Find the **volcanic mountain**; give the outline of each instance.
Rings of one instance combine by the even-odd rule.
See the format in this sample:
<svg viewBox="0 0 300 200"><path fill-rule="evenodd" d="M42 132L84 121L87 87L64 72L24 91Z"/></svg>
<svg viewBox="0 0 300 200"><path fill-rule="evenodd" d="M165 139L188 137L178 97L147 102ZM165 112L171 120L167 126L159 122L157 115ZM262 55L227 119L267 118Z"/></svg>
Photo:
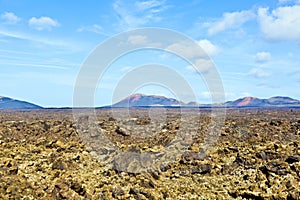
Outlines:
<svg viewBox="0 0 300 200"><path fill-rule="evenodd" d="M180 101L173 98L169 98L162 96L154 95L134 94L133 94L117 103L112 105L112 107L142 107L161 106L180 106L185 105L184 103Z"/></svg>
<svg viewBox="0 0 300 200"><path fill-rule="evenodd" d="M255 107L266 106L268 103L266 99L261 99L254 97L246 97L231 101L227 102L224 104L228 107Z"/></svg>
<svg viewBox="0 0 300 200"><path fill-rule="evenodd" d="M194 102L185 103L181 101L177 100L173 98L168 98L163 96L153 95L137 94L133 94L124 99L117 103L112 105L112 107L160 107L158 106L177 107L181 106L184 107L209 107L213 105L207 104L201 104ZM229 107L233 108L246 107L300 107L300 101L289 97L275 96L277 97L272 97L268 99L262 99L254 97L246 97L238 99L233 101L229 101L216 107Z"/></svg>
<svg viewBox="0 0 300 200"><path fill-rule="evenodd" d="M254 97L246 97L232 101L226 102L225 105L227 107L295 107L300 107L300 101L289 97L277 96L266 99L262 99Z"/></svg>
<svg viewBox="0 0 300 200"><path fill-rule="evenodd" d="M268 99L268 103L272 105L295 105L300 103L300 101L295 99L293 99L289 97L275 96L277 97L273 97Z"/></svg>
<svg viewBox="0 0 300 200"><path fill-rule="evenodd" d="M22 101L14 99L8 97L4 97L0 96L0 109L38 109L43 108L39 106L25 101Z"/></svg>

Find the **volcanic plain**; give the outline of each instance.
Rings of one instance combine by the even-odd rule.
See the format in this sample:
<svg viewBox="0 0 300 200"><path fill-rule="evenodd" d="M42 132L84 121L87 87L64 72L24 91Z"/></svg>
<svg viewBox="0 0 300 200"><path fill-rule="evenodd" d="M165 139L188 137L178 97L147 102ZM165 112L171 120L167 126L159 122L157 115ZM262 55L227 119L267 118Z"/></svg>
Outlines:
<svg viewBox="0 0 300 200"><path fill-rule="evenodd" d="M138 153L149 152L160 153L171 144L180 132L189 133L192 137L189 144L184 152L180 151L174 158L150 170L140 171L135 172L133 166L112 167L99 159L105 153L97 151L97 142L89 145L90 141L99 140L96 134L87 133L91 139L86 139L82 130L74 116L72 110L64 109L51 109L11 111L0 111L0 199L133 199L300 199L300 109L227 109L224 122L219 126L220 132L214 136L209 148L205 148L207 143L207 136L212 125L213 118L211 109L195 109L188 108L181 110L177 108L129 109L127 117L118 116L118 109L113 110L107 109L96 109L96 117L92 125L99 127L113 145L125 152L133 150ZM184 111L185 117L181 117Z"/></svg>

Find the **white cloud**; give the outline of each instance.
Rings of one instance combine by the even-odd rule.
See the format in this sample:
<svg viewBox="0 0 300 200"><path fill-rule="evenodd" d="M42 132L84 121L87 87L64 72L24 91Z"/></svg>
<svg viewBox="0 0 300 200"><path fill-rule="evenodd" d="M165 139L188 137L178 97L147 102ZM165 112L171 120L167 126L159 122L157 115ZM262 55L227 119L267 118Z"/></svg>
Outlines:
<svg viewBox="0 0 300 200"><path fill-rule="evenodd" d="M198 41L198 43L205 52L210 56L217 54L219 52L219 48L215 45L213 44L208 40L205 39L203 40Z"/></svg>
<svg viewBox="0 0 300 200"><path fill-rule="evenodd" d="M240 96L241 97L249 97L253 96L251 93L247 92L242 92Z"/></svg>
<svg viewBox="0 0 300 200"><path fill-rule="evenodd" d="M215 91L204 91L200 93L200 98L203 100L210 100L212 101L208 103L224 103L228 97L232 96L232 93L228 93Z"/></svg>
<svg viewBox="0 0 300 200"><path fill-rule="evenodd" d="M135 45L144 47L149 46L159 48L161 48L162 44L157 42L150 41L146 35L129 35L127 41L127 43L125 44ZM121 43L123 43L122 41Z"/></svg>
<svg viewBox="0 0 300 200"><path fill-rule="evenodd" d="M197 72L197 71L194 66L190 65L185 67L187 68L186 69L189 71L193 72Z"/></svg>
<svg viewBox="0 0 300 200"><path fill-rule="evenodd" d="M207 59L197 59L195 62L196 65L198 70L202 73L206 73L210 71L211 69L215 67L214 63L211 60Z"/></svg>
<svg viewBox="0 0 300 200"><path fill-rule="evenodd" d="M79 44L66 38L58 39L48 39L50 38L35 35L29 34L22 32L17 32L4 30L0 30L0 37L8 38L12 38L29 41L30 42L39 43L45 45L54 46L59 48L66 49L70 51L77 51L82 49L82 45L79 45Z"/></svg>
<svg viewBox="0 0 300 200"><path fill-rule="evenodd" d="M185 41L174 43L168 46L166 49L172 52L174 52L185 58L189 58L187 59L194 58L200 58L198 57L207 58L208 60L208 56L211 56L217 54L219 51L219 47L218 47L210 42L210 41L205 39L197 42L196 41L197 44Z"/></svg>
<svg viewBox="0 0 300 200"><path fill-rule="evenodd" d="M100 25L96 24L91 25L93 26L83 26L77 29L78 32L81 32L86 31L95 33L99 34L103 34L103 29Z"/></svg>
<svg viewBox="0 0 300 200"><path fill-rule="evenodd" d="M69 68L63 66L57 65L44 64L28 63L22 63L6 62L0 62L1 65L13 66L28 67L32 68L33 67L41 68L50 69L56 69L65 70Z"/></svg>
<svg viewBox="0 0 300 200"><path fill-rule="evenodd" d="M259 63L263 63L267 62L271 60L271 53L267 52L260 52L256 53L255 57L255 61Z"/></svg>
<svg viewBox="0 0 300 200"><path fill-rule="evenodd" d="M6 12L1 15L1 19L5 20L5 23L10 24L15 24L21 20L22 19L17 16L12 12Z"/></svg>
<svg viewBox="0 0 300 200"><path fill-rule="evenodd" d="M196 59L195 64L196 66L195 67L190 65L186 67L187 70L192 72L201 73L208 73L211 69L215 67L214 63L210 60L206 59Z"/></svg>
<svg viewBox="0 0 300 200"><path fill-rule="evenodd" d="M148 43L147 37L143 35L130 35L128 39L128 42L135 45L143 45Z"/></svg>
<svg viewBox="0 0 300 200"><path fill-rule="evenodd" d="M165 2L166 1L156 0L150 0L146 1L139 1L135 2L135 6L138 10L142 11L149 10L149 8L152 13L153 13L162 11L161 4L162 6Z"/></svg>
<svg viewBox="0 0 300 200"><path fill-rule="evenodd" d="M212 96L211 92L207 91L203 92L201 92L201 97L205 99L211 99L212 97Z"/></svg>
<svg viewBox="0 0 300 200"><path fill-rule="evenodd" d="M113 5L113 7L119 18L119 25L118 25L121 29L136 28L147 24L151 22L156 22L161 20L159 13L167 9L169 7L165 4L165 0L160 1L158 0L138 1L128 0L126 1L116 0Z"/></svg>
<svg viewBox="0 0 300 200"><path fill-rule="evenodd" d="M269 77L271 74L267 72L266 72L263 70L259 68L254 68L247 74L250 76L252 76L256 78L260 78Z"/></svg>
<svg viewBox="0 0 300 200"><path fill-rule="evenodd" d="M59 25L59 23L55 20L51 19L53 18L43 16L39 18L33 17L28 21L29 26L30 26L40 31L43 30L50 30L54 27L60 26Z"/></svg>
<svg viewBox="0 0 300 200"><path fill-rule="evenodd" d="M276 40L300 40L300 6L296 5L294 6L278 7L277 9L273 10L269 14L269 8L259 8L258 13L258 19L262 33L264 34L266 38Z"/></svg>
<svg viewBox="0 0 300 200"><path fill-rule="evenodd" d="M119 70L122 72L128 72L132 70L134 68L130 66L126 66L124 67L123 67Z"/></svg>
<svg viewBox="0 0 300 200"><path fill-rule="evenodd" d="M195 57L199 54L198 52L200 51L194 51L193 48L195 48L190 46L192 45L189 45L183 42L182 43L178 42L168 46L168 47L165 49L170 51L172 52L176 52L180 54L180 56L187 58L191 58Z"/></svg>
<svg viewBox="0 0 300 200"><path fill-rule="evenodd" d="M208 32L209 35L213 35L226 30L240 27L242 25L246 22L252 19L256 16L252 11L246 10L247 11L233 12L229 13L229 12L223 14L223 15L222 19L212 23L209 23L209 27Z"/></svg>
<svg viewBox="0 0 300 200"><path fill-rule="evenodd" d="M172 52L174 52L185 58L190 59L190 58L203 57L207 57L207 56L203 49L198 46L194 44L192 44L188 42L178 42L168 46L166 49Z"/></svg>

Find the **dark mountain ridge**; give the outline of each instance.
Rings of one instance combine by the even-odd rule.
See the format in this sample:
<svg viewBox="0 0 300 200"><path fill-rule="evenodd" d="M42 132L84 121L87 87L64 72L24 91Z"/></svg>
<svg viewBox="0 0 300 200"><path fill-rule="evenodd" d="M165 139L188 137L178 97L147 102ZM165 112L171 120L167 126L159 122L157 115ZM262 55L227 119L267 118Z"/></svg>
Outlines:
<svg viewBox="0 0 300 200"><path fill-rule="evenodd" d="M0 109L6 109L10 110L19 109L38 109L42 108L42 107L35 104L24 101L22 101L14 99L7 97L0 96Z"/></svg>

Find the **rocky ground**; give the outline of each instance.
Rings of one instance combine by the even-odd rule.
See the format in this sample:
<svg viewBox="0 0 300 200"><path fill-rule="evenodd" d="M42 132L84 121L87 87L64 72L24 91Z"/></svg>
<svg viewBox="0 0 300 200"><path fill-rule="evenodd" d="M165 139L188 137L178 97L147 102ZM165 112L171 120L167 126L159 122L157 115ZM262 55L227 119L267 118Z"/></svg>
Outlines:
<svg viewBox="0 0 300 200"><path fill-rule="evenodd" d="M12 111L8 112L0 111L0 199L300 199L300 110L267 110L259 111L251 109L240 110L227 110L226 120L217 141L210 150L204 153L203 146L211 118L209 110L203 110L197 119L200 119L191 145L187 151L177 157L174 161L162 166L158 169L149 171L145 173L133 173L120 169L112 169L92 155L94 145L88 146L80 135L81 128L74 121L71 110ZM167 117L163 120L155 122L155 113L160 111L151 110L152 116L143 111L135 110L131 111L130 118L125 118L118 122L108 109L97 110L97 124L105 133L109 139L121 149L126 151L133 148L138 152L160 151L171 141L182 127L177 112L171 110L163 111ZM145 126L148 132L152 131L153 135L140 137L138 133L145 134L139 126ZM193 114L197 110L188 110L191 114L189 125L196 120Z"/></svg>

